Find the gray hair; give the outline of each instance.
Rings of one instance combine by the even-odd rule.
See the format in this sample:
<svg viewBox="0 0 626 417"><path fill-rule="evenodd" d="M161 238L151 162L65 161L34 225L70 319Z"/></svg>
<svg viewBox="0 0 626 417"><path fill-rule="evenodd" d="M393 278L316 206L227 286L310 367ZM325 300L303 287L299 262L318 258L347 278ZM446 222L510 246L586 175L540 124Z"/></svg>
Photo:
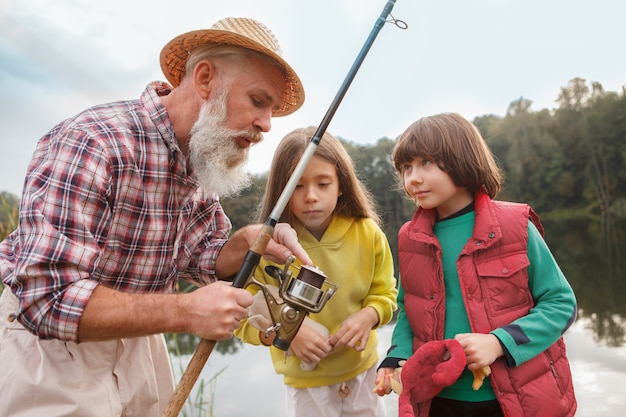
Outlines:
<svg viewBox="0 0 626 417"><path fill-rule="evenodd" d="M246 60L255 57L263 60L279 68L284 72L281 66L274 60L265 54L246 48L238 46L213 43L200 46L191 51L186 62L185 73L182 78L189 74L193 73L195 67L200 61L205 60L228 61L235 64L239 63L242 64ZM226 70L227 75L231 70Z"/></svg>

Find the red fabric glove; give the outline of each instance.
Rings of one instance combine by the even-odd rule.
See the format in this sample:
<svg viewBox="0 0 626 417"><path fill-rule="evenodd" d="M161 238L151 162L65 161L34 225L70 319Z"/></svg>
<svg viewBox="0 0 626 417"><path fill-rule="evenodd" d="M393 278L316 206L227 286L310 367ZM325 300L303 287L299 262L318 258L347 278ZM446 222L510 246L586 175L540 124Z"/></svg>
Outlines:
<svg viewBox="0 0 626 417"><path fill-rule="evenodd" d="M430 401L445 387L454 383L462 373L466 365L466 357L463 349L459 342L453 339L442 340L429 342L421 346L406 362L402 368L401 373L402 391L399 396L399 417L414 417L414 407L418 404Z"/></svg>

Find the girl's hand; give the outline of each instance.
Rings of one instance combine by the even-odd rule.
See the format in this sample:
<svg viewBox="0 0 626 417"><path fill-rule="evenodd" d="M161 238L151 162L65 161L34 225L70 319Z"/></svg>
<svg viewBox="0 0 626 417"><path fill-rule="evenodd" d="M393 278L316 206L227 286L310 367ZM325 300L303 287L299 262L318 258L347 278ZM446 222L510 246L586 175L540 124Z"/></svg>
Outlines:
<svg viewBox="0 0 626 417"><path fill-rule="evenodd" d="M346 346L351 348L358 352L364 350L368 342L371 329L378 323L378 315L375 309L371 307L366 307L353 314L343 321L338 331L329 338L329 343L335 348Z"/></svg>
<svg viewBox="0 0 626 417"><path fill-rule="evenodd" d="M332 347L328 342L327 338L322 335L317 331L303 323L291 343L290 348L295 355L302 361L308 364L317 364L332 351Z"/></svg>

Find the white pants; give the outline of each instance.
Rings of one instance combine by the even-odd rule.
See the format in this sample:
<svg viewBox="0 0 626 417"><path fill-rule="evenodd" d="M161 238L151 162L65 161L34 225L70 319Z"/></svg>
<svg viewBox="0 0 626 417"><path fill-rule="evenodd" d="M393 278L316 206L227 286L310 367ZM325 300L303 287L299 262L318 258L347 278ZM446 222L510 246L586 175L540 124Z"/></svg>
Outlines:
<svg viewBox="0 0 626 417"><path fill-rule="evenodd" d="M174 381L168 354L163 335L99 342L84 342L79 344L57 340L41 340L28 331L16 320L9 321L9 315L18 313L18 301L6 285L0 298L0 417L28 417L39 416L54 417L69 416L92 417L159 417L165 408L174 390Z"/></svg>
<svg viewBox="0 0 626 417"><path fill-rule="evenodd" d="M349 394L345 399L339 395L339 391L342 387L342 383L326 386L300 389L286 386L287 400L287 417L386 417L383 399L372 391L375 385L376 367L374 366L367 371L344 383L349 388Z"/></svg>

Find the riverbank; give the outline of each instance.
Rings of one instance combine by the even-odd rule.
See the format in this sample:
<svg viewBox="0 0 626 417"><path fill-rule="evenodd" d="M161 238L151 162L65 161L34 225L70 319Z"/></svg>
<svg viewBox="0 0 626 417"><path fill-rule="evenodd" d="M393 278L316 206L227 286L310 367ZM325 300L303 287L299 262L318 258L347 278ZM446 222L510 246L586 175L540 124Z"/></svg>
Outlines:
<svg viewBox="0 0 626 417"><path fill-rule="evenodd" d="M208 381L212 375L222 371L215 381L213 411L215 417L239 417L243 415L253 415L257 417L282 417L286 416L285 409L284 389L281 376L275 374L266 348L246 345L238 353L224 355L217 353L212 354L200 377ZM600 345L593 339L593 332L586 328L586 320L578 320L566 334L565 338L574 378L574 383L579 405L576 417L620 417L626 408L626 397L623 393L623 388L626 384L626 347L611 347ZM380 343L379 351L382 358L389 344L392 329L389 325L379 330ZM397 395L393 394L385 397L388 417L397 417Z"/></svg>

